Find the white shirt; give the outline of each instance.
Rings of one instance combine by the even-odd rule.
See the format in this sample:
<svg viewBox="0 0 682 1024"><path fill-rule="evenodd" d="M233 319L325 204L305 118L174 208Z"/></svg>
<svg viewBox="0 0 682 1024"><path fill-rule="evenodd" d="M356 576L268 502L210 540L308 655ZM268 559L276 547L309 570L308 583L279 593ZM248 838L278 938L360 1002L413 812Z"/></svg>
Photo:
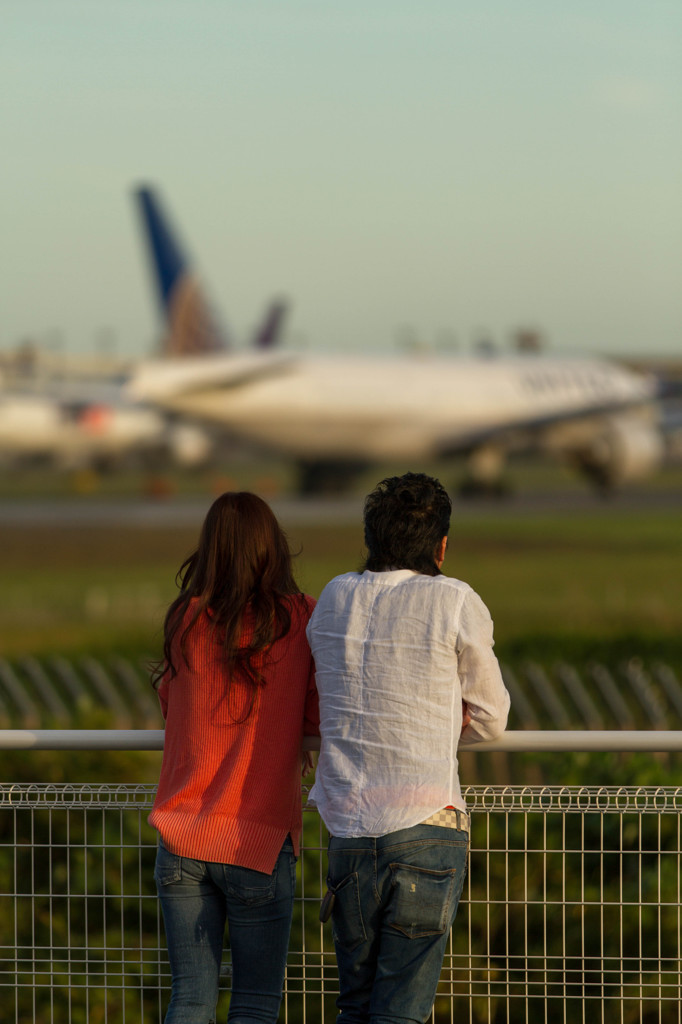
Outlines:
<svg viewBox="0 0 682 1024"><path fill-rule="evenodd" d="M444 576L429 577L406 569L382 572L347 573L332 580L323 590L306 630L314 658L320 703L321 751L310 801L316 805L331 835L342 837L378 836L416 825L445 806L466 809L458 779L457 744L496 737L505 729L510 702L493 649L493 623L485 604L466 583ZM460 739L463 699L472 718Z"/></svg>

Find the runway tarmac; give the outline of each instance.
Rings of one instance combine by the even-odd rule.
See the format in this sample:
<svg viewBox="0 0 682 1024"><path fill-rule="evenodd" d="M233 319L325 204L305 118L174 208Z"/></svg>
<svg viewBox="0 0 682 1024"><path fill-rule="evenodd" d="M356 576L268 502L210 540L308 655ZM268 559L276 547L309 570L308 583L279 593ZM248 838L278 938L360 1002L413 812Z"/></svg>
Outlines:
<svg viewBox="0 0 682 1024"><path fill-rule="evenodd" d="M212 495L203 499L170 499L159 501L138 499L109 501L101 500L23 500L3 503L0 507L0 525L35 527L55 526L112 527L120 525L144 528L199 526L212 502ZM282 523L334 523L359 522L362 514L362 498L357 498L323 500L277 499L269 503Z"/></svg>
<svg viewBox="0 0 682 1024"><path fill-rule="evenodd" d="M144 528L199 526L214 497L208 495L204 498L154 500L146 499L115 500L89 499L4 500L0 506L0 525L35 527L56 526L113 527L117 525ZM614 515L636 511L682 511L682 493L669 490L632 491L604 498L588 491L569 490L527 494L520 493L502 500L453 500L453 521L459 516L514 517L543 513L554 515ZM360 523L362 515L363 499L360 495L337 498L277 498L270 502L275 513L284 524L339 524Z"/></svg>

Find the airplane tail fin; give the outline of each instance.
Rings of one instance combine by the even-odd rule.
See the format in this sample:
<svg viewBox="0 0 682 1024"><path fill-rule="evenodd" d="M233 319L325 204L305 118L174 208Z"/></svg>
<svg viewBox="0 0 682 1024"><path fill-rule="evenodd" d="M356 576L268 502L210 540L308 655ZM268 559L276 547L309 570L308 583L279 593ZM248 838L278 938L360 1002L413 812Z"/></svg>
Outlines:
<svg viewBox="0 0 682 1024"><path fill-rule="evenodd" d="M282 299L274 299L267 310L263 322L255 332L252 341L252 346L257 349L267 349L276 347L280 342L284 320L288 309L288 303Z"/></svg>
<svg viewBox="0 0 682 1024"><path fill-rule="evenodd" d="M138 189L136 193L151 261L154 269L166 331L161 347L163 355L174 356L198 355L223 351L231 347L226 334L219 324L205 294L182 251L153 189L147 186Z"/></svg>

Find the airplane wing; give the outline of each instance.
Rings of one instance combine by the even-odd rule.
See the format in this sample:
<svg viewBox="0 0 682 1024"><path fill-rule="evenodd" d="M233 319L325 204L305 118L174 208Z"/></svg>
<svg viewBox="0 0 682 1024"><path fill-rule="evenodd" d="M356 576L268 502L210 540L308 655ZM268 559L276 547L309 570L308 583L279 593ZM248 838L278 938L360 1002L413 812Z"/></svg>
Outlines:
<svg viewBox="0 0 682 1024"><path fill-rule="evenodd" d="M222 356L155 360L144 361L137 366L126 386L126 392L130 398L139 401L150 401L162 406L178 397L218 388L234 388L256 380L283 375L293 368L298 358L290 353L250 352L233 353Z"/></svg>
<svg viewBox="0 0 682 1024"><path fill-rule="evenodd" d="M579 407L566 408L513 421L507 420L498 424L487 424L479 429L473 429L450 438L443 438L436 444L438 455L444 457L467 454L485 445L498 444L509 452L519 452L537 446L538 436L554 427L582 421L593 421L634 409L647 407L659 397L655 382L650 393L622 400L612 400Z"/></svg>

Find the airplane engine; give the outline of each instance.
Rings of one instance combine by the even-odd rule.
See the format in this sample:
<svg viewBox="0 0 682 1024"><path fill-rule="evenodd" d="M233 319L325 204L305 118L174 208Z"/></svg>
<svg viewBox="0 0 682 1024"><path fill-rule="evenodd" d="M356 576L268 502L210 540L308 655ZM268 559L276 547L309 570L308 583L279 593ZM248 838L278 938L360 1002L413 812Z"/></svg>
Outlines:
<svg viewBox="0 0 682 1024"><path fill-rule="evenodd" d="M141 405L132 404L120 406L91 405L79 413L78 426L82 435L81 458L89 458L100 470L110 469L127 460L137 460L149 468L164 466L169 463L191 468L206 464L211 454L212 442L206 431L196 426L171 419L151 408Z"/></svg>
<svg viewBox="0 0 682 1024"><path fill-rule="evenodd" d="M575 457L580 470L601 488L607 490L644 477L652 472L661 464L664 454L664 442L661 434L654 423L623 417L614 417L608 423L603 432L596 435L589 446L576 452Z"/></svg>
<svg viewBox="0 0 682 1024"><path fill-rule="evenodd" d="M213 442L208 433L199 427L192 424L180 422L173 424L169 432L168 442L170 455L176 464L187 468L194 468L205 465L209 460L213 451Z"/></svg>

